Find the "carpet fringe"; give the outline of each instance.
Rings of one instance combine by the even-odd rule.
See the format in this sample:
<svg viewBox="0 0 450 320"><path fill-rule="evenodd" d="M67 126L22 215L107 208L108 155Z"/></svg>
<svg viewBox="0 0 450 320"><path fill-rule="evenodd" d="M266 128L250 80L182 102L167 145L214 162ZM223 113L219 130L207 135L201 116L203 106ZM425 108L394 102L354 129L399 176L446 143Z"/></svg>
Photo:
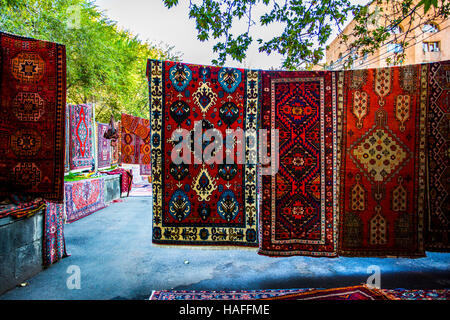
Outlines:
<svg viewBox="0 0 450 320"><path fill-rule="evenodd" d="M151 245L156 247L165 248L173 248L184 249L205 250L209 250L207 249L216 250L242 250L258 252L258 247L250 247L240 246L212 245L184 245L158 244L152 243Z"/></svg>

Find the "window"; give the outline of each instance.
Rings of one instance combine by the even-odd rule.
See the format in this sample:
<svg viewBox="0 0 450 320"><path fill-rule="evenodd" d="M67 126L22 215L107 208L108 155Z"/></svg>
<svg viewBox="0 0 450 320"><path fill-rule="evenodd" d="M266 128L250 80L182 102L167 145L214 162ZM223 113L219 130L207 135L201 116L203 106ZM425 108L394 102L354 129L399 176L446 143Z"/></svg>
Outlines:
<svg viewBox="0 0 450 320"><path fill-rule="evenodd" d="M424 42L423 45L423 51L426 52L439 52L440 50L439 42Z"/></svg>
<svg viewBox="0 0 450 320"><path fill-rule="evenodd" d="M425 32L431 32L431 33L435 32L439 32L439 30L436 24L430 23L431 24L426 24L422 27L422 31Z"/></svg>
<svg viewBox="0 0 450 320"><path fill-rule="evenodd" d="M397 53L401 53L403 52L403 48L402 44L398 43L389 43L387 47L387 52Z"/></svg>

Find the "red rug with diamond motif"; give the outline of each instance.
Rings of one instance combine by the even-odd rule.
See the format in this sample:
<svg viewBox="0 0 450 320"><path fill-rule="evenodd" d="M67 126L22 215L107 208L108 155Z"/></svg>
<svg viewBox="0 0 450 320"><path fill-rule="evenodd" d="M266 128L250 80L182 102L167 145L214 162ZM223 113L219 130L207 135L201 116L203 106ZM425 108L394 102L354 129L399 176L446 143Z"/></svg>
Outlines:
<svg viewBox="0 0 450 320"><path fill-rule="evenodd" d="M94 169L94 135L93 112L93 106L89 104L82 104L78 105L68 105L69 111L69 123L70 145L69 151L70 157L70 170L90 169Z"/></svg>
<svg viewBox="0 0 450 320"><path fill-rule="evenodd" d="M331 72L276 72L262 71L262 128L267 129L269 134L275 130L279 131L278 168L275 174L264 174L262 180L261 233L260 254L275 256L306 255L336 257L337 245L337 221L338 213L336 203L337 186L336 157L336 117L335 74ZM272 164L277 161L276 148L272 148L269 135L267 142Z"/></svg>
<svg viewBox="0 0 450 320"><path fill-rule="evenodd" d="M340 208L341 212L340 225L340 254L351 256L398 256L413 257L424 256L424 244L423 237L425 206L425 163L427 96L427 65L413 65L413 66L347 71L338 73L338 113L342 114L341 155L341 191Z"/></svg>

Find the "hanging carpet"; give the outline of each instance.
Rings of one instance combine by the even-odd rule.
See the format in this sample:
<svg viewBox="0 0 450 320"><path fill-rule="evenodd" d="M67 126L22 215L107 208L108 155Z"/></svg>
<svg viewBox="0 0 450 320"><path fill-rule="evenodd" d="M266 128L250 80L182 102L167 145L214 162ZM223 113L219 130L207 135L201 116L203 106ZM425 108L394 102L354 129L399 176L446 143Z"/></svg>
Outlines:
<svg viewBox="0 0 450 320"><path fill-rule="evenodd" d="M64 204L55 203L53 202L46 202L46 208L44 222L43 256L43 262L44 266L50 265L68 256L66 250L64 234Z"/></svg>
<svg viewBox="0 0 450 320"><path fill-rule="evenodd" d="M258 245L258 236L256 160L243 162L205 163L203 153L208 146L204 133L209 129L216 134L220 133L225 141L226 132L241 129L250 134L249 139L256 141L256 132L258 128L259 78L257 71L196 65L164 61L148 60L147 70L150 92L152 178L153 196L153 242L159 244L249 246L253 247ZM175 145L182 140L189 150L185 156L191 159L177 164L170 159ZM233 138L224 146L215 150L214 157L222 154L224 159L227 150L238 150L244 144ZM256 144L247 146L245 154L236 152L247 160L256 155ZM184 136L172 139L177 132L185 132Z"/></svg>
<svg viewBox="0 0 450 320"><path fill-rule="evenodd" d="M97 132L98 138L97 142L98 148L98 169L107 168L111 166L111 141L105 138L104 136L108 129L108 124L97 123Z"/></svg>
<svg viewBox="0 0 450 320"><path fill-rule="evenodd" d="M433 63L429 67L428 89L429 109L427 123L428 147L427 153L428 159L428 178L427 182L428 206L428 210L425 216L425 232L426 250L446 252L450 251L450 185L449 181L450 177L450 61Z"/></svg>
<svg viewBox="0 0 450 320"><path fill-rule="evenodd" d="M423 223L425 208L425 172L427 93L427 65L415 65L411 66L338 72L338 113L343 116L338 125L342 126L341 172L340 223L340 254L350 256L393 256L416 257L424 256Z"/></svg>
<svg viewBox="0 0 450 320"><path fill-rule="evenodd" d="M70 170L89 169L93 169L94 162L93 133L94 126L93 125L93 112L92 105L82 104L78 105L69 105L70 127Z"/></svg>
<svg viewBox="0 0 450 320"><path fill-rule="evenodd" d="M262 176L261 235L260 254L274 256L308 255L313 256L336 256L337 246L337 188L336 155L336 109L335 72L282 72L262 71L262 128L268 130L267 144L272 164L279 162L277 174L266 174ZM277 160L276 153L271 148L271 134L276 129L279 133L279 155Z"/></svg>
<svg viewBox="0 0 450 320"><path fill-rule="evenodd" d="M122 113L121 123L122 129L121 145L122 163L131 164L140 164L149 165L151 161L150 156L150 124L149 120Z"/></svg>
<svg viewBox="0 0 450 320"><path fill-rule="evenodd" d="M65 137L66 68L66 55L64 46L54 43L16 36L0 32L0 191L0 195L6 195L12 193L27 193L37 197L61 201L63 200L63 188Z"/></svg>

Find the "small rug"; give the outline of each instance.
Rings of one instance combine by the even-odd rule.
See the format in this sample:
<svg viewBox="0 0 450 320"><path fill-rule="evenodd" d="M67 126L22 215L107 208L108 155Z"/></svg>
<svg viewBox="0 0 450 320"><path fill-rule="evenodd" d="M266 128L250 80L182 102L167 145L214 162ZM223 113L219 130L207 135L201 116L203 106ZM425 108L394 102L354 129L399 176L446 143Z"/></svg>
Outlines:
<svg viewBox="0 0 450 320"><path fill-rule="evenodd" d="M92 105L82 104L80 105L69 105L70 111L69 110L70 124L70 170L87 169L92 169L94 164L93 132L93 114Z"/></svg>
<svg viewBox="0 0 450 320"><path fill-rule="evenodd" d="M0 192L0 196L12 193L27 193L34 196L53 200L62 201L64 194L63 178L64 174L65 131L66 77L66 55L65 46L59 44L22 37L0 32Z"/></svg>
<svg viewBox="0 0 450 320"><path fill-rule="evenodd" d="M340 288L313 290L306 292L287 294L261 299L264 300L391 300L381 290L368 288L367 286L363 285L347 287Z"/></svg>
<svg viewBox="0 0 450 320"><path fill-rule="evenodd" d="M425 221L425 240L426 250L446 252L450 251L450 185L449 181L450 173L450 69L450 61L431 64L429 68L429 75L428 79L429 91L428 95L429 99L429 109L427 123L428 147L428 179L427 183L428 205L428 209Z"/></svg>
<svg viewBox="0 0 450 320"><path fill-rule="evenodd" d="M259 254L274 256L288 256L297 255L333 257L337 255L338 215L337 207L336 134L336 85L335 72L284 72L262 71L262 128L267 129L269 134L279 130L278 164L276 174L266 174L262 176L261 237ZM268 151L271 155L272 169L277 160L277 152L272 151L271 140L267 140Z"/></svg>
<svg viewBox="0 0 450 320"><path fill-rule="evenodd" d="M153 291L149 299L150 300L255 300L269 298L287 294L303 293L314 289L270 289L268 290L247 290L225 291L193 291L181 290L177 291L163 290L157 290Z"/></svg>
<svg viewBox="0 0 450 320"><path fill-rule="evenodd" d="M98 158L98 167L99 169L108 168L111 166L111 141L105 138L104 135L107 132L108 128L108 124L98 123L97 124L97 142L98 150L97 154Z"/></svg>
<svg viewBox="0 0 450 320"><path fill-rule="evenodd" d="M92 179L88 179L65 183L66 201L66 223L71 223L91 214L106 206L104 198L104 178L94 178Z"/></svg>
<svg viewBox="0 0 450 320"><path fill-rule="evenodd" d="M340 201L340 242L339 254L346 256L382 256L421 257L425 255L423 234L424 228L426 176L426 148L427 85L428 86L427 72L428 64L399 67L345 71L338 73L338 114L343 115L339 124L342 128L341 172L340 177L341 194Z"/></svg>
<svg viewBox="0 0 450 320"><path fill-rule="evenodd" d="M120 180L121 184L121 196L128 196L132 188L133 175L131 170L127 170L123 168L116 168L116 169L109 171L102 171L99 173L111 175L120 174L121 176Z"/></svg>
<svg viewBox="0 0 450 320"><path fill-rule="evenodd" d="M43 251L43 262L44 266L48 266L68 256L66 249L64 234L64 204L62 204L51 202L46 202L46 206L44 228Z"/></svg>
<svg viewBox="0 0 450 320"><path fill-rule="evenodd" d="M258 129L258 108L260 92L258 71L187 64L168 61L148 60L147 70L150 92L150 107L152 135L151 140L152 148L153 220L153 243L172 245L258 246L257 186L256 163L256 143L251 146L250 141L256 142L256 130ZM244 143L234 136L218 150L215 155L231 153L234 161L218 163L205 163L202 150L206 149L206 143L202 138L206 132L220 134L226 142L227 132L234 132L240 129L246 132L248 145L245 153L240 152L243 161L237 161L235 156ZM177 164L171 160L171 154L177 143L172 136L179 132L184 132L189 151L183 154L191 159Z"/></svg>

